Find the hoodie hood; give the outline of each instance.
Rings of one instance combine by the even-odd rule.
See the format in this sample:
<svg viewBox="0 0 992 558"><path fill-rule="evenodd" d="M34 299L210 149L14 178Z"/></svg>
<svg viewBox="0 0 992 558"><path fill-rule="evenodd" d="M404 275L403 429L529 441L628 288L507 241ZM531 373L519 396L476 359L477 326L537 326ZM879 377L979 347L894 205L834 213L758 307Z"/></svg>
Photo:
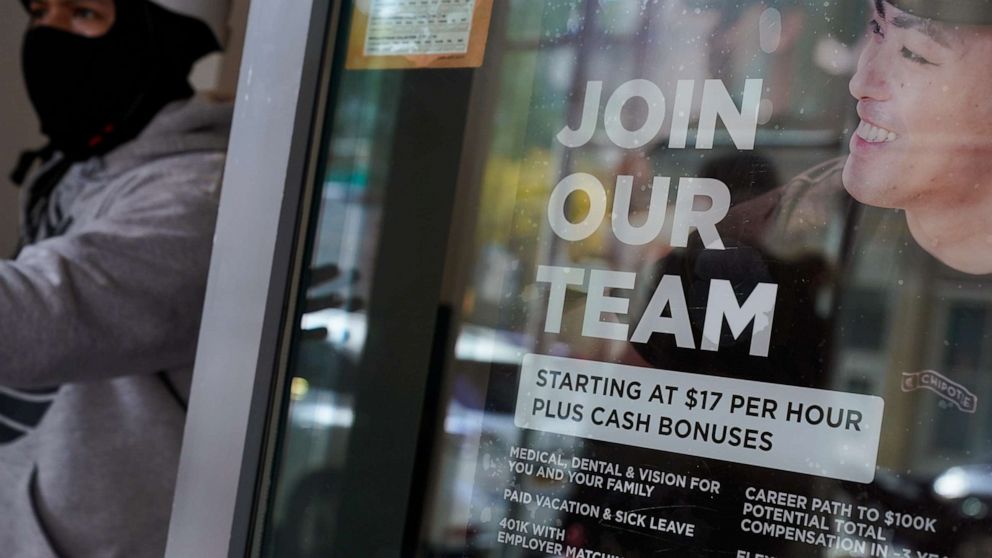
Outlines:
<svg viewBox="0 0 992 558"><path fill-rule="evenodd" d="M103 173L117 175L158 160L184 155L194 152L226 152L234 107L229 103L218 103L201 96L189 99L173 102L163 108L137 137L94 161Z"/></svg>
<svg viewBox="0 0 992 558"><path fill-rule="evenodd" d="M194 63L205 55L220 48L213 31L204 21L167 9L155 0L113 0L117 10L113 23L105 33L95 36L84 36L58 25L45 23L30 27L25 34L21 53L25 83L43 132L54 147L76 161L107 152L137 136L162 108L174 100L187 98L194 93L187 79Z"/></svg>
<svg viewBox="0 0 992 558"><path fill-rule="evenodd" d="M137 137L105 154L74 163L57 153L36 171L26 183L22 201L21 237L23 245L62 232L67 223L64 218L79 196L101 197L106 195L108 185L153 177L179 179L178 177L197 172L197 166L206 166L210 173L226 152L233 110L232 105L213 102L200 96L166 105Z"/></svg>
<svg viewBox="0 0 992 558"><path fill-rule="evenodd" d="M228 19L230 7L230 0L148 0L151 2L169 11L201 21L209 27L217 41L222 46L226 44L228 32ZM19 0L26 8L31 0ZM116 0L125 2L130 0Z"/></svg>
<svg viewBox="0 0 992 558"><path fill-rule="evenodd" d="M150 0L153 2L171 11L197 19L207 24L213 32L219 44L224 45L227 39L227 22L230 6L229 0Z"/></svg>

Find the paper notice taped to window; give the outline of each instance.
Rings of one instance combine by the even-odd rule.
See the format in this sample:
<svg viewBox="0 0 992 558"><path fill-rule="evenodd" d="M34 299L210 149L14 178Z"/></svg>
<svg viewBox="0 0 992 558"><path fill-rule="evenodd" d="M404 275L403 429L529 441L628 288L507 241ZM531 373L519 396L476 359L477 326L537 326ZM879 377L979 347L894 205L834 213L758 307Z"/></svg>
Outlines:
<svg viewBox="0 0 992 558"><path fill-rule="evenodd" d="M479 67L483 63L491 18L493 0L366 0L357 2L351 26L346 67L350 69L398 69Z"/></svg>

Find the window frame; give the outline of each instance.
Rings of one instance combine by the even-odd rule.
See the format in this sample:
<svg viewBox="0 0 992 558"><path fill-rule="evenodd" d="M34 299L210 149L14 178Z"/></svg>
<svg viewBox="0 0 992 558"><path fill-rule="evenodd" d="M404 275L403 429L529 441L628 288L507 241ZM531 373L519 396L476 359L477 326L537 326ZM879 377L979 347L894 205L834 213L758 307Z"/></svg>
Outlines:
<svg viewBox="0 0 992 558"><path fill-rule="evenodd" d="M286 367L287 307L295 297L302 268L301 231L307 231L308 209L315 187L312 179L324 120L322 112L330 78L329 66L337 46L336 30L344 2L329 0L295 0L289 4L272 0L254 0L251 4L224 178L189 406L165 558L196 556L247 556L251 550L256 513L263 491L266 438L278 413L281 372Z"/></svg>

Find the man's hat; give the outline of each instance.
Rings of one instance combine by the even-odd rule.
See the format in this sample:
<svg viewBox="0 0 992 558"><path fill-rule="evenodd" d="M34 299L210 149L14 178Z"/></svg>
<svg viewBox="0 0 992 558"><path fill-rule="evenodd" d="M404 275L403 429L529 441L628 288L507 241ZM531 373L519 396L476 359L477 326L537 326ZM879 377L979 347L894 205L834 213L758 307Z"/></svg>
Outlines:
<svg viewBox="0 0 992 558"><path fill-rule="evenodd" d="M942 22L966 25L992 25L992 0L885 0L890 4L906 12L916 16Z"/></svg>
<svg viewBox="0 0 992 558"><path fill-rule="evenodd" d="M170 11L202 21L209 27L220 45L224 45L227 38L227 21L230 5L230 0L149 0L152 2ZM31 0L20 0L23 5L28 6ZM129 0L115 0L119 2L126 2Z"/></svg>

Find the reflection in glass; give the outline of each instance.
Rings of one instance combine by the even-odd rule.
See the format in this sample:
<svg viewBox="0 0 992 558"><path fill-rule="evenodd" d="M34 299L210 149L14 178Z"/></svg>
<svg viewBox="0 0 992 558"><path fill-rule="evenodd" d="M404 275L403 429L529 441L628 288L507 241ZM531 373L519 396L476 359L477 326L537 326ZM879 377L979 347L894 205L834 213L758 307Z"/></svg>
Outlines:
<svg viewBox="0 0 992 558"><path fill-rule="evenodd" d="M372 375L406 374L414 365L369 370L367 338L384 325L372 314L387 279L375 265L388 249L379 244L391 222L383 206L412 189L428 190L420 175L398 176L390 170L447 145L452 163L451 212L436 211L449 230L444 246L421 246L424 266L409 273L438 273L437 292L407 292L391 299L390 320L407 321L416 302L436 297L437 319L428 335L433 340L424 413L436 408L439 418L419 431L425 473L411 481L414 504L406 509L406 495L378 506L404 506L407 549L424 556L530 556L536 553L499 543L500 519L541 520L564 530L561 543L629 557L729 555L743 547L777 556L861 556L832 548L740 533L741 497L661 489L651 503L661 518L694 522L699 532L694 539L657 536L563 513L554 516L505 497L507 488L625 508L625 496L549 477L510 471L509 457L514 446L719 479L727 487L758 486L937 518L940 532L883 526L880 536L898 549L958 556L992 555L988 474L992 461L992 414L981 404L969 414L931 390L904 388L902 374L936 371L986 400L991 394L987 276L943 264L914 238L903 211L856 203L842 185L851 135L863 129L850 90L860 54L880 39L864 29L874 11L864 2L658 0L496 0L485 65L476 70L390 70L342 71L326 144L317 224L311 232L311 274L296 336L286 419L279 438L263 547L265 556L339 556L349 507L340 503L356 463L365 463L368 440L354 437L356 421L393 410L369 405L358 386ZM532 353L878 396L886 402L876 481L865 485L521 429L513 423L518 376L524 356ZM749 354L750 337L721 336L719 352L684 348L661 334L642 344L587 335L589 283L570 285L562 297L559 332L548 333L549 285L536 280L540 265L637 273L634 288L612 288L609 295L629 300L629 310L592 317L633 327L664 274L681 277L696 341L702 332L709 279L731 276L741 297L755 284L771 281L780 287L769 357ZM608 220L582 241L565 242L549 227L548 198L562 177L584 172L601 182L612 201L618 176L633 177L629 222L649 220L654 177L673 177L664 228L655 240L635 247L618 240ZM564 127L579 128L589 81L601 82L604 98L635 78L650 81L670 100L659 135L638 149L619 148L601 126L583 146L568 150L555 138ZM731 214L720 226L730 257L706 252L695 234L686 248L671 245L678 177L708 177L730 186ZM719 79L739 107L749 79L763 79L754 150L741 150L725 126L717 126L712 149L698 149L702 83ZM404 125L404 107L429 105L441 82L464 88L467 110L439 112L437 130ZM633 131L653 109L639 99L623 107L620 126ZM572 195L565 206L569 222L581 222L594 202L587 196ZM700 84L690 105L677 108L679 82ZM675 118L689 122L685 148L671 147ZM340 273L320 283L318 269L335 266Z"/></svg>

